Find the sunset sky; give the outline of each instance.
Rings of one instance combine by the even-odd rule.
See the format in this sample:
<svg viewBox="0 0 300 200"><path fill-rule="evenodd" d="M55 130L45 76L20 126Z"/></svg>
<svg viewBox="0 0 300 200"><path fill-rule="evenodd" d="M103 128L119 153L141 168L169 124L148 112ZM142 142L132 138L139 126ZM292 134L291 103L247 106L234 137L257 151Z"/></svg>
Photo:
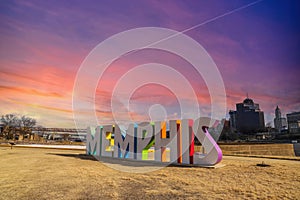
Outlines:
<svg viewBox="0 0 300 200"><path fill-rule="evenodd" d="M235 104L244 100L247 92L265 113L265 122L271 122L274 117L274 110L278 104L284 114L300 110L300 3L296 0L274 0L251 1L247 0L211 1L144 1L136 0L120 1L113 0L59 1L24 1L2 0L0 6L0 114L15 113L25 114L37 119L38 123L46 127L75 127L73 119L72 101L74 81L81 64L93 48L109 37L120 32L139 27L159 27L171 29L178 31L184 31L196 25L203 24L184 33L202 45L215 62L222 76L226 90L227 104L226 110L235 109ZM167 52L161 52L149 49L145 49L117 59L109 68L99 83L95 96L95 105L97 118L108 121L112 116L110 107L111 91L120 77L134 66L144 63L163 63L178 70L187 77L196 92L203 115L209 115L210 97L203 79L195 75L188 63L174 55ZM178 111L175 95L166 88L154 84L141 87L131 97L131 115L138 121L145 113L142 108L149 109L150 105L160 103L166 107L167 114L174 117ZM235 10L249 4L243 9Z"/></svg>

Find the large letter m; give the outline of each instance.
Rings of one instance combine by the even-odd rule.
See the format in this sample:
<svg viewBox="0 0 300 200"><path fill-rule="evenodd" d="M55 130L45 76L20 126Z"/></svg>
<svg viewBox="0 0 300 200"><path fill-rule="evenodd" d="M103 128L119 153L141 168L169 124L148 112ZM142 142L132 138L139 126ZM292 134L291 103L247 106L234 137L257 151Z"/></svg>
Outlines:
<svg viewBox="0 0 300 200"><path fill-rule="evenodd" d="M87 129L86 146L86 150L88 155L95 155L100 156L100 147L100 130L98 126L96 129L92 127L88 127Z"/></svg>

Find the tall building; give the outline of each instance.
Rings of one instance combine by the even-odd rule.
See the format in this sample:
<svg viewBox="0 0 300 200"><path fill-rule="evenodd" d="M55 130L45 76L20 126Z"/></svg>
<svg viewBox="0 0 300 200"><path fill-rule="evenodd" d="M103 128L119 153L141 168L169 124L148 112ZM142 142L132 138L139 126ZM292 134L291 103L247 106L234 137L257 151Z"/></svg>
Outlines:
<svg viewBox="0 0 300 200"><path fill-rule="evenodd" d="M287 125L287 121L286 118L281 117L281 111L279 107L277 106L275 110L275 114L274 123L275 129L279 132L281 132L286 129Z"/></svg>
<svg viewBox="0 0 300 200"><path fill-rule="evenodd" d="M229 120L231 132L235 132L237 128L236 121L236 111L231 110L229 111L230 119L231 120Z"/></svg>
<svg viewBox="0 0 300 200"><path fill-rule="evenodd" d="M254 133L262 131L264 131L265 128L264 115L263 111L260 110L259 105L259 104L254 103L253 100L247 97L242 103L240 103L236 104L236 111L234 111L230 110L229 115L230 113L230 125L232 130L237 131L243 133Z"/></svg>
<svg viewBox="0 0 300 200"><path fill-rule="evenodd" d="M288 127L289 133L300 133L300 112L295 112L287 114Z"/></svg>

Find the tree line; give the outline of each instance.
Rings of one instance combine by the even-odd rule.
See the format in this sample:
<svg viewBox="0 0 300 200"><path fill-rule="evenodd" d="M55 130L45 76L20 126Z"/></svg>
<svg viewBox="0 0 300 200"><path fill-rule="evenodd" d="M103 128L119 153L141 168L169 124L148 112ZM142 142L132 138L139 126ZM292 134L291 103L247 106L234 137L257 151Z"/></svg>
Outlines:
<svg viewBox="0 0 300 200"><path fill-rule="evenodd" d="M32 128L36 126L36 119L30 117L25 115L13 114L4 114L6 115L2 115L0 121L3 127L2 126L1 136L6 139L8 140L13 139L15 139L15 136L18 134L23 136L23 140L25 135L29 135L29 139L31 137L32 133Z"/></svg>

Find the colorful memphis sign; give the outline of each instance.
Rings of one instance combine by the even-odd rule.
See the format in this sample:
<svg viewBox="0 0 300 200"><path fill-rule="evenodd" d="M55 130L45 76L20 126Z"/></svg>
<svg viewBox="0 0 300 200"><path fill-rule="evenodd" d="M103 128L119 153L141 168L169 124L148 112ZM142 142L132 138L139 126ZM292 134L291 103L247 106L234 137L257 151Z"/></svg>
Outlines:
<svg viewBox="0 0 300 200"><path fill-rule="evenodd" d="M167 132L167 122L153 122L149 123L145 122L138 124L130 124L126 132L122 132L118 125L107 125L94 128L89 127L87 135L86 150L87 154L103 157L110 157L132 159L143 161L147 161L150 160L160 162L166 162L182 164L207 165L214 165L218 163L222 160L222 152L217 144L208 131L208 127L204 126L200 127L200 119L194 120L182 119L184 120L170 120ZM206 153L194 152L194 140L195 136L199 140Z"/></svg>

